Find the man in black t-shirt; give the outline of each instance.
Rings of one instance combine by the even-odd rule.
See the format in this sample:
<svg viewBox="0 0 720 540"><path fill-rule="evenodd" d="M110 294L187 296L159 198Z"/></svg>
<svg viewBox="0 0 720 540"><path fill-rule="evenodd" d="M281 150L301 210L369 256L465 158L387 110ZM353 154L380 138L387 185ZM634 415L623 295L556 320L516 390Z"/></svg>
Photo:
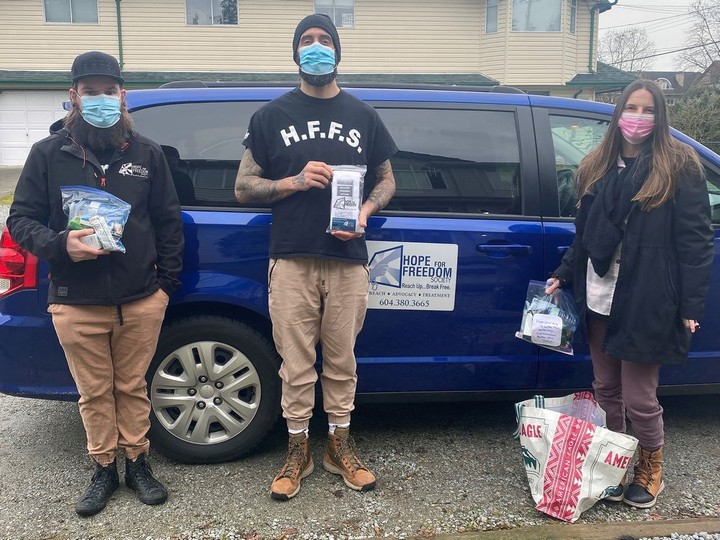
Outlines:
<svg viewBox="0 0 720 540"><path fill-rule="evenodd" d="M398 150L375 109L338 88L335 78L342 52L337 31L329 17L315 13L298 22L293 41L293 58L300 68L301 85L264 106L252 116L244 143L246 147L235 184L236 199L242 203L272 203L272 222L268 279L270 312L276 347L283 360L279 374L282 380L282 407L290 435L286 462L270 485L273 499L288 500L299 492L301 480L314 470L308 443L308 428L314 403L316 344L322 344L323 367L321 376L324 409L328 415L329 431L322 467L341 476L348 487L361 491L375 488L375 477L356 455L349 433L357 380L354 347L366 314L368 293L367 250L363 234L369 217L383 208L395 193L395 183L389 159ZM327 231L330 220L332 165L367 166L366 185L373 187L360 209L358 223L363 232Z"/></svg>

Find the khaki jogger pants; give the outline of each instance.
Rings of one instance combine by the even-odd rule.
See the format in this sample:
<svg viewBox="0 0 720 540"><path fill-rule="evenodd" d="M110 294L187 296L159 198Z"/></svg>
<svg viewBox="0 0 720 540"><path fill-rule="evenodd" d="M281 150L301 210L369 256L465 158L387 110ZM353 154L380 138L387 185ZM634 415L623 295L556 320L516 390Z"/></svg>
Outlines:
<svg viewBox="0 0 720 540"><path fill-rule="evenodd" d="M150 426L149 416L151 407L147 394L145 376L156 349L160 329L168 302L168 295L160 289L150 296L119 306L52 304L48 308L61 345L65 353L69 368L80 394L79 408L87 436L87 447L90 457L104 467L114 460L118 447L122 448L126 457L133 460L150 449L146 435Z"/></svg>
<svg viewBox="0 0 720 540"><path fill-rule="evenodd" d="M341 261L302 257L304 258L270 259L268 276L270 313L273 325L273 335L276 347L283 361L279 373L282 380L282 409L289 429L304 429L308 427L314 405L316 376L316 345L321 342L323 358L321 380L324 408L331 423L348 424L353 409L357 378L354 350L356 338L363 326L368 300L368 271L366 265Z"/></svg>

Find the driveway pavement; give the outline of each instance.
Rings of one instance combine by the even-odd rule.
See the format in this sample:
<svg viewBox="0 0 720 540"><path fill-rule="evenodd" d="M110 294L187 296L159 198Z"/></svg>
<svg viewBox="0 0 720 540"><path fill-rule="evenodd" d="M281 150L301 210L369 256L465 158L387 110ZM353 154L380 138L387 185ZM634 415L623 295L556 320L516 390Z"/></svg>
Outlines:
<svg viewBox="0 0 720 540"><path fill-rule="evenodd" d="M21 171L21 167L12 167L0 166L0 200L14 192L17 180Z"/></svg>

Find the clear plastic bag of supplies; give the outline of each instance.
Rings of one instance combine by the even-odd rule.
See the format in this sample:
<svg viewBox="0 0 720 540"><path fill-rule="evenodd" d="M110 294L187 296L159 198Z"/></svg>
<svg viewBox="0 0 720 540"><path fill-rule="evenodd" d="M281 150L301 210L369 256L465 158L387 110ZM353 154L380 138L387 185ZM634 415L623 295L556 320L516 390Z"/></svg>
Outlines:
<svg viewBox="0 0 720 540"><path fill-rule="evenodd" d="M569 355L573 355L573 336L578 326L578 317L573 296L570 290L556 289L551 295L545 294L546 282L536 281L530 281L528 288L520 329L515 335L519 338L549 349Z"/></svg>
<svg viewBox="0 0 720 540"><path fill-rule="evenodd" d="M364 179L367 170L366 166L339 165L331 167L333 171L333 179L330 184L331 190L330 222L326 232L337 231L364 232L359 223L359 213L362 202Z"/></svg>
<svg viewBox="0 0 720 540"><path fill-rule="evenodd" d="M61 186L61 192L64 213L68 216L68 230L94 229L94 233L80 239L86 244L96 248L125 253L126 249L120 240L132 206L116 196L101 190L86 186Z"/></svg>

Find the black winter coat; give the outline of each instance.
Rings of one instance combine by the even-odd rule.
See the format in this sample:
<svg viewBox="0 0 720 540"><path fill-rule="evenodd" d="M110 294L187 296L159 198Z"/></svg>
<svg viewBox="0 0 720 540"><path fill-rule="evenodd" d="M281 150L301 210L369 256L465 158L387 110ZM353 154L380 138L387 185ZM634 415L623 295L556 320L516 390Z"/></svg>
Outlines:
<svg viewBox="0 0 720 540"><path fill-rule="evenodd" d="M632 203L622 243L618 278L609 316L603 348L610 356L624 360L649 364L680 364L687 360L692 333L684 326L683 319L701 320L703 316L705 299L710 283L714 249L714 232L711 225L709 199L705 179L696 173L683 177L673 199L652 211L642 211L638 202ZM576 229L574 241L553 276L560 278L562 286L572 286L583 330L587 336L586 274L588 265L588 252L582 244L583 229ZM590 193L583 196L575 226L581 226L595 195Z"/></svg>
<svg viewBox="0 0 720 540"><path fill-rule="evenodd" d="M134 133L125 148L115 152L105 173L92 152L77 145L66 130L62 129L33 145L18 182L7 225L14 240L31 253L49 262L51 274L49 303L96 305L119 305L148 296L161 287L169 296L180 286L178 278L182 267L183 239L180 207L166 159L159 146L151 140ZM106 190L132 206L121 240L126 248L126 253L114 252L88 261L72 262L66 250L68 216L63 212L60 187L74 185L84 185Z"/></svg>

